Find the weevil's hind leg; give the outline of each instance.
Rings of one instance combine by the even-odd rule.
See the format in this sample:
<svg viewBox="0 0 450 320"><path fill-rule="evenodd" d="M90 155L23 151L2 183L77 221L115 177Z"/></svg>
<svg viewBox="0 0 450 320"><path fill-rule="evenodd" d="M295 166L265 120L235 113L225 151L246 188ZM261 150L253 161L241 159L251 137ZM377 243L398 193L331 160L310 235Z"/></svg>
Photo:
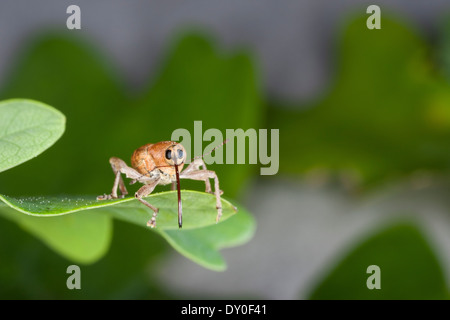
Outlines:
<svg viewBox="0 0 450 320"><path fill-rule="evenodd" d="M223 194L219 187L219 181L217 176L214 171L206 170L187 170L191 166L187 166L189 167L180 174L180 179L190 179L195 180L204 181L209 183L209 179L214 179L214 193L216 197L216 208L218 213L216 219L216 223L219 221L222 215L222 207L220 195ZM201 160L200 158L195 160ZM194 162L190 164L192 165L194 163Z"/></svg>
<svg viewBox="0 0 450 320"><path fill-rule="evenodd" d="M116 176L113 187L111 195L112 198L124 198L128 193L128 192L124 184L123 180L121 176L121 172L119 171L115 172ZM118 186L120 189L121 194L119 197L117 191Z"/></svg>
<svg viewBox="0 0 450 320"><path fill-rule="evenodd" d="M135 193L135 197L142 203L151 209L153 212L152 219L147 222L147 226L151 227L152 228L156 227L156 217L159 211L159 209L155 207L142 198L150 194L154 189L160 180L158 179L150 183L143 186Z"/></svg>
<svg viewBox="0 0 450 320"><path fill-rule="evenodd" d="M115 180L115 190L117 190L117 186L116 183L118 183L118 186L120 190L121 194L121 198L125 197L128 193L121 175L121 173L119 170L116 174L116 180L119 180L116 182ZM117 177L118 175L118 179ZM113 187L114 189L114 186Z"/></svg>
<svg viewBox="0 0 450 320"><path fill-rule="evenodd" d="M120 198L122 198L128 194L128 193L123 180L121 176L122 173L126 174L127 177L134 179L138 179L143 176L132 168L128 167L124 161L116 157L111 157L109 160L113 171L115 175L115 178L111 194L98 196L97 199L98 200L116 199L119 198L117 191L119 187L121 194Z"/></svg>

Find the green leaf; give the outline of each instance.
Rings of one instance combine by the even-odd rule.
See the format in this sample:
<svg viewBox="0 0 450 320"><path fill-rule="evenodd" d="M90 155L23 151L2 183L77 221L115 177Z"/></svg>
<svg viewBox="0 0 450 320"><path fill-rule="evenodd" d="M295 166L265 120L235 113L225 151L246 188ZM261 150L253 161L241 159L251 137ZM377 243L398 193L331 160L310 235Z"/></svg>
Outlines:
<svg viewBox="0 0 450 320"><path fill-rule="evenodd" d="M317 286L312 292L311 299L410 299L414 300L429 299L448 299L445 277L441 266L435 254L422 233L414 225L403 223L394 225L379 232L359 245L338 263L334 268ZM373 272L367 274L367 268L372 265L380 267L380 289L368 289L366 282Z"/></svg>
<svg viewBox="0 0 450 320"><path fill-rule="evenodd" d="M426 42L408 27L384 17L382 29L375 31L365 28L365 17L352 21L340 39L337 73L332 87L326 95L316 103L300 111L282 111L273 109L269 117L271 127L283 128L283 135L280 135L280 172L291 173L303 173L313 169L323 169L334 172L351 172L362 184L369 185L403 177L417 170L450 171L450 85L435 74L428 55L429 47Z"/></svg>
<svg viewBox="0 0 450 320"><path fill-rule="evenodd" d="M250 240L255 232L255 222L252 216L246 210L240 209L238 213L223 223L213 226L191 230L163 230L159 232L178 252L197 263L207 268L217 271L222 271L226 269L226 264L218 250L223 248L240 245Z"/></svg>
<svg viewBox="0 0 450 320"><path fill-rule="evenodd" d="M25 214L42 217L48 217L68 214L90 209L103 208L119 219L127 221L145 227L147 222L151 217L153 213L152 211L133 197L129 197L121 199L107 200L96 200L95 196L73 197L51 197L47 196L18 198L0 195L0 199L9 206ZM214 195L195 191L187 191L183 190L181 194L183 209L183 228L186 229L198 228L210 225L215 224L217 212L216 207L216 199ZM177 192L174 191L152 194L145 199L158 208L159 212L157 218L157 229L178 229L178 211ZM222 198L222 214L221 221L225 220L236 213L233 206L226 200Z"/></svg>
<svg viewBox="0 0 450 320"><path fill-rule="evenodd" d="M23 99L13 99L0 102L0 172L18 165L37 156L55 143L60 138L64 131L65 127L65 118L63 114L57 110L41 102Z"/></svg>
<svg viewBox="0 0 450 320"><path fill-rule="evenodd" d="M107 215L101 209L90 212L82 212L72 215L66 215L54 216L51 218L41 218L34 216L23 214L4 205L0 206L0 214L9 219L15 222L23 228L40 239L51 248L63 256L70 260L86 264L92 263L98 260L107 252L111 240L112 230L111 218Z"/></svg>
<svg viewBox="0 0 450 320"><path fill-rule="evenodd" d="M69 276L65 271L69 265L74 264L74 260L64 255L55 253L55 250L41 241L37 241L35 237L17 223L0 217L0 254L1 258L0 269L0 297L10 299L168 299L163 287L159 289L160 284L156 281L148 281L149 266L153 266L170 247L165 240L156 233L126 222L114 221L114 237L111 237L111 245L104 257L95 263L81 266L82 290L68 290L65 284ZM30 217L44 222L55 219L43 219ZM86 210L86 214L94 213ZM96 246L94 242L89 246ZM70 216L75 217L80 214Z"/></svg>
<svg viewBox="0 0 450 320"><path fill-rule="evenodd" d="M94 262L104 254L110 241L111 225L110 221L112 217L135 224L150 230L146 225L152 214L149 209L132 197L105 201L99 201L92 197L51 197L47 196L18 198L0 195L0 199L6 204L0 205L0 214L14 221L49 245L53 249L70 259L84 263ZM246 242L253 236L255 224L253 219L245 209L236 214L233 204L222 198L223 215L219 223L215 222L217 212L215 206L215 195L193 191L182 191L183 215L183 228L179 230L177 216L178 212L176 191L171 191L150 195L145 199L159 208L156 231L168 241L177 251L199 264L207 268L218 271L225 269L226 265L218 250L227 247L239 245Z"/></svg>

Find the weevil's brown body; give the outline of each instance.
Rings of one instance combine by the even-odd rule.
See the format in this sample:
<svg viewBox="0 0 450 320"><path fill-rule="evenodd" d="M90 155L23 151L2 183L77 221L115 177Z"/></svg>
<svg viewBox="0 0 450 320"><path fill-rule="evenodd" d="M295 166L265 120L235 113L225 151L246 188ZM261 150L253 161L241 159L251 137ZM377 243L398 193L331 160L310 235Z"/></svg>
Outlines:
<svg viewBox="0 0 450 320"><path fill-rule="evenodd" d="M181 145L171 141L165 141L152 144L147 144L135 150L131 158L131 164L133 168L141 174L150 178L152 178L159 174L160 180L159 184L165 185L176 181L175 167L168 164L165 155L165 153L160 150L165 150L169 147L175 145L181 146ZM184 165L184 162L178 165L180 173Z"/></svg>
<svg viewBox="0 0 450 320"><path fill-rule="evenodd" d="M220 196L223 192L219 188L219 183L218 178L214 171L207 170L204 161L198 158L188 165L186 169L181 173L186 159L186 152L183 146L177 142L169 141L164 141L153 144L147 144L135 150L131 158L132 167L128 167L124 161L116 157L110 158L110 163L116 177L111 194L96 197L100 200L112 199L123 197L128 193L124 184L121 174L125 174L128 178L132 179L132 183L137 181L144 184L135 194L135 197L142 203L154 211L152 219L146 224L151 227L156 227L156 217L159 210L155 207L142 198L151 193L158 184L165 185L171 183L174 188L174 182L178 182L179 187L179 179L185 179L200 180L205 182L206 192L213 193L216 197L216 208L218 212L215 222L218 222L222 214L221 200ZM181 217L181 201L179 198L179 228L182 224ZM209 179L214 179L214 192L212 192ZM121 196L116 192L119 187ZM180 191L178 186L178 193L180 197Z"/></svg>

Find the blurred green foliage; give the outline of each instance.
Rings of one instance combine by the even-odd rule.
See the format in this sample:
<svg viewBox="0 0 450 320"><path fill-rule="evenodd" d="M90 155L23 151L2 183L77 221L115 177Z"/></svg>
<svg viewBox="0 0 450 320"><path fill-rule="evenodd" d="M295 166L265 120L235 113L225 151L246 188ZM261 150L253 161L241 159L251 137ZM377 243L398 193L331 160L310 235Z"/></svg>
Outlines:
<svg viewBox="0 0 450 320"><path fill-rule="evenodd" d="M281 110L274 107L270 109L269 126L284 128L280 137L280 171L287 173L302 173L312 169L323 169L334 172L349 172L364 186L370 186L400 178L419 170L428 170L434 172L450 171L450 84L436 71L431 58L429 45L411 29L397 22L384 18L381 30L370 30L365 27L365 18L352 21L340 40L336 75L332 85L325 97L300 111Z"/></svg>
<svg viewBox="0 0 450 320"><path fill-rule="evenodd" d="M109 247L112 235L112 221L108 211L100 209L73 214L39 217L33 216L20 212L9 207L2 203L0 206L0 216L7 218L17 223L23 229L34 235L58 253L77 263L91 263L96 261L102 257L107 251Z"/></svg>
<svg viewBox="0 0 450 320"><path fill-rule="evenodd" d="M4 299L126 299L163 298L168 296L159 288L163 288L157 279L148 280L147 270L167 249L166 242L155 233L114 219L114 236L111 240L111 247L103 258L95 264L82 266L82 277L81 290L68 290L65 284L68 276L65 269L74 262L64 258L50 250L42 243L10 221L2 219L0 226L0 255L2 259L0 265L0 296Z"/></svg>
<svg viewBox="0 0 450 320"><path fill-rule="evenodd" d="M413 224L400 223L385 228L370 238L364 241L340 262L320 283L311 294L310 299L397 299L448 299L448 294L445 282L445 276L438 260L424 236ZM367 279L375 272L366 269L373 264L379 267L380 289L373 288L369 290L366 284Z"/></svg>
<svg viewBox="0 0 450 320"><path fill-rule="evenodd" d="M382 28L378 30L370 30L365 27L366 17L354 19L347 25L338 42L336 75L328 91L314 103L294 109L272 104L269 109L268 126L272 128L280 128L280 174L303 174L317 169L339 176L343 175L352 182L352 186L365 190L381 188L391 182L400 181L418 172L447 176L450 171L450 86L448 81L450 54L450 25L447 20L438 46L433 48L412 28L383 15ZM337 257L335 266L329 266L325 279L315 278L317 287L312 290L311 299L448 299L447 285L440 263L424 235L412 225L394 225L361 244L345 258ZM369 290L366 286L366 280L370 275L365 272L369 265L380 265L382 290ZM433 55L433 49L440 53Z"/></svg>

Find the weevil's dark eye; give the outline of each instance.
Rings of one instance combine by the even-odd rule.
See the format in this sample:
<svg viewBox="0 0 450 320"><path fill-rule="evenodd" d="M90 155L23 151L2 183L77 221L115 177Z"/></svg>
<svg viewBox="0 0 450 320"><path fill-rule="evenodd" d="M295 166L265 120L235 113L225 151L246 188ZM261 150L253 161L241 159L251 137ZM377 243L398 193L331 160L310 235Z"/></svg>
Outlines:
<svg viewBox="0 0 450 320"><path fill-rule="evenodd" d="M170 160L172 158L172 154L171 150L166 150L166 151L165 155L166 159Z"/></svg>
<svg viewBox="0 0 450 320"><path fill-rule="evenodd" d="M178 158L181 159L183 158L183 150L178 150Z"/></svg>

